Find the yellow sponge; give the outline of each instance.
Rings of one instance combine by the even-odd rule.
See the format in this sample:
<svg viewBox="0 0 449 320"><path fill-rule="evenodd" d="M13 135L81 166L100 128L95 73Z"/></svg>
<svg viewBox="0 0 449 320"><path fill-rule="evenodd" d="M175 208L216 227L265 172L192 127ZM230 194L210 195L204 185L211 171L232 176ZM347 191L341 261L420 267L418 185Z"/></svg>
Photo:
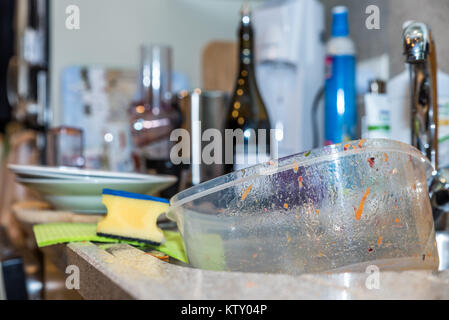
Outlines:
<svg viewBox="0 0 449 320"><path fill-rule="evenodd" d="M97 235L100 236L116 238L128 240L145 242L150 244L157 245L161 244L164 240L164 236L162 230L157 227L157 219L159 215L166 211L169 207L169 201L165 199L151 196L116 190L104 189L102 193L102 201L107 209L107 213L106 217L99 221L97 227Z"/></svg>

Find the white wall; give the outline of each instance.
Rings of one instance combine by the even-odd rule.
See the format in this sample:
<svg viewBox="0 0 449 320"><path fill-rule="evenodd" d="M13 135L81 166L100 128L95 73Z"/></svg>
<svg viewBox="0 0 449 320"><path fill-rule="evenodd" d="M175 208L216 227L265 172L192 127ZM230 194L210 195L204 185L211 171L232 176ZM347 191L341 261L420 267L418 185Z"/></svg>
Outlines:
<svg viewBox="0 0 449 320"><path fill-rule="evenodd" d="M59 124L60 89L60 73L65 66L74 64L99 65L114 67L137 68L139 61L139 45L144 42L170 44L174 50L174 70L186 73L193 88L201 85L201 53L204 46L211 40L236 40L236 36L240 6L244 0L51 0L51 93L52 91L51 104L53 111L53 124ZM80 30L68 30L65 26L66 15L65 8L72 3L80 8ZM254 8L261 1L251 1Z"/></svg>

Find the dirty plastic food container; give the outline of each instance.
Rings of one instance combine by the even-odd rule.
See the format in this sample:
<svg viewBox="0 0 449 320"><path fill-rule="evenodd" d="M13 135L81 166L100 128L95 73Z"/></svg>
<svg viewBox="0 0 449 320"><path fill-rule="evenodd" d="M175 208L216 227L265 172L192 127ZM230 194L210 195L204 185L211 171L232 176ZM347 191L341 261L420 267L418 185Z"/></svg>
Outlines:
<svg viewBox="0 0 449 320"><path fill-rule="evenodd" d="M183 191L172 198L168 217L176 221L183 238L191 265L198 268L217 270L297 274L313 272L365 272L371 264L382 270L426 269L438 269L438 257L427 184L432 172L431 164L418 150L409 145L391 140L373 139L334 145L291 156L228 174Z"/></svg>

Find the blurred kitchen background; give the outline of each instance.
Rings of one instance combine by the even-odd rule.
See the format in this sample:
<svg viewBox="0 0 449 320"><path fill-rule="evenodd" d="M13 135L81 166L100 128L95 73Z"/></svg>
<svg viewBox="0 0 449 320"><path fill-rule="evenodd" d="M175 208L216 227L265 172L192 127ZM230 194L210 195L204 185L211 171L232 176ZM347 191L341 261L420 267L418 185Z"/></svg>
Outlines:
<svg viewBox="0 0 449 320"><path fill-rule="evenodd" d="M237 71L237 30L241 5L246 1L230 0L181 0L155 1L133 0L126 4L117 0L73 1L18 0L3 2L2 19L2 74L8 73L8 87L2 77L1 131L5 132L7 123L14 119L34 129L45 129L62 126L75 127L84 131L84 156L87 167L126 171L134 170L135 166L127 161L128 149L120 156L110 150L111 137L122 134L128 140L120 123L125 122L127 107L137 95L138 81L137 76L141 63L140 45L160 44L171 47L170 59L173 74L170 92L176 95L196 88L232 92ZM407 20L417 20L430 24L435 40L443 39L448 26L445 17L449 4L443 0L424 2L412 0L374 1L276 1L250 1L254 14L256 68L259 88L262 93L273 127L277 127L276 111L283 106L271 106L278 95L286 97L279 83L290 83L283 90L300 92L294 97L288 97L305 112L304 125L297 151L303 151L315 145L309 112L320 85L324 84L324 68L325 44L331 36L332 8L339 5L347 6L350 36L355 44L357 64L356 81L359 109L363 103L363 95L369 91L369 82L378 79L392 86L393 90L386 89L387 94L392 94L396 102L407 96L401 40L402 25ZM447 83L449 44L445 41L437 41L438 68L441 72L442 82ZM379 29L368 29L365 24L371 13L367 8L374 5L379 9ZM68 17L72 15L71 4L79 8L79 30L66 27ZM393 139L406 140L409 135L397 121L391 121L399 126L390 128ZM359 122L358 135L363 137L363 110L358 111ZM322 123L318 123L318 135L323 133ZM401 118L401 114L390 114L391 119ZM307 79L313 83L293 83ZM282 63L292 70L283 71ZM447 90L441 89L439 95L446 95ZM324 137L320 135L318 143L322 145ZM391 113L401 113L391 106ZM37 143L42 149L44 143L42 139ZM129 148L125 142L120 147ZM278 66L266 66L272 62ZM317 107L318 112L322 112L322 107ZM42 154L40 161L46 161Z"/></svg>
<svg viewBox="0 0 449 320"><path fill-rule="evenodd" d="M14 183L14 178L6 169L7 163L71 166L112 171L170 174L177 176L177 184L161 192L162 196L169 197L189 186L225 173L225 169L211 166L201 167L171 163L167 154L171 130L182 127L192 132L193 116L211 128L223 126L220 121L226 118L239 70L238 29L242 22L241 9L243 4L250 4L252 24L254 31L254 62L259 90L265 104L272 128L283 129L279 152L281 156L304 151L333 142L325 137L323 88L328 71L326 67L326 44L331 40L333 15L344 12L332 9L345 5L356 58L355 84L357 120L352 139L375 137L395 139L410 143L409 75L404 62L401 34L405 21L416 20L429 24L435 41L438 64L439 140L440 166L449 165L449 76L449 44L447 40L449 4L448 0L256 0L1 0L0 5L0 116L1 166L0 221L18 247L25 245L19 229L10 213L12 204L20 200L39 199L38 195ZM145 85L145 68L154 68L154 63L158 64L159 72L171 73L169 79L160 77L160 90ZM147 110L140 101L149 89L153 100L160 99L162 113ZM166 131L158 132L155 139L150 132L153 125L167 120ZM147 150L148 140L158 143ZM378 25L372 20L378 9Z"/></svg>

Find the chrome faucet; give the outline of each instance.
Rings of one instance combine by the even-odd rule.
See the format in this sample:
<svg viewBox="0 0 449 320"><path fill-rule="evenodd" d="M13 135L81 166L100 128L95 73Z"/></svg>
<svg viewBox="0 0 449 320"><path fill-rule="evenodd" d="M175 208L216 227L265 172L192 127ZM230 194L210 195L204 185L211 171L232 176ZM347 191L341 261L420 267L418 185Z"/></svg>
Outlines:
<svg viewBox="0 0 449 320"><path fill-rule="evenodd" d="M411 22L405 24L402 37L404 50L405 61L409 66L410 73L411 105L411 139L412 145L419 149L423 154L429 158L435 170L429 183L429 194L435 226L438 251L440 263L439 270L449 269L449 172L449 167L438 168L438 123L437 78L437 66L435 46L430 29L426 24L418 22Z"/></svg>
<svg viewBox="0 0 449 320"><path fill-rule="evenodd" d="M430 29L426 24L414 21L405 23L402 37L404 50L405 62L409 65L411 90L411 143L425 155L429 158L435 170L429 185L429 192L436 229L443 230L448 228L447 222L449 222L447 218L449 210L449 168L438 168L438 121L437 86L437 64L435 46Z"/></svg>
<svg viewBox="0 0 449 320"><path fill-rule="evenodd" d="M412 145L419 149L426 156L427 156L436 170L438 169L438 124L437 85L437 71L435 46L430 29L426 24L418 22L408 22L403 31L403 41L405 60L409 65L411 85L411 129L412 135L411 139Z"/></svg>

